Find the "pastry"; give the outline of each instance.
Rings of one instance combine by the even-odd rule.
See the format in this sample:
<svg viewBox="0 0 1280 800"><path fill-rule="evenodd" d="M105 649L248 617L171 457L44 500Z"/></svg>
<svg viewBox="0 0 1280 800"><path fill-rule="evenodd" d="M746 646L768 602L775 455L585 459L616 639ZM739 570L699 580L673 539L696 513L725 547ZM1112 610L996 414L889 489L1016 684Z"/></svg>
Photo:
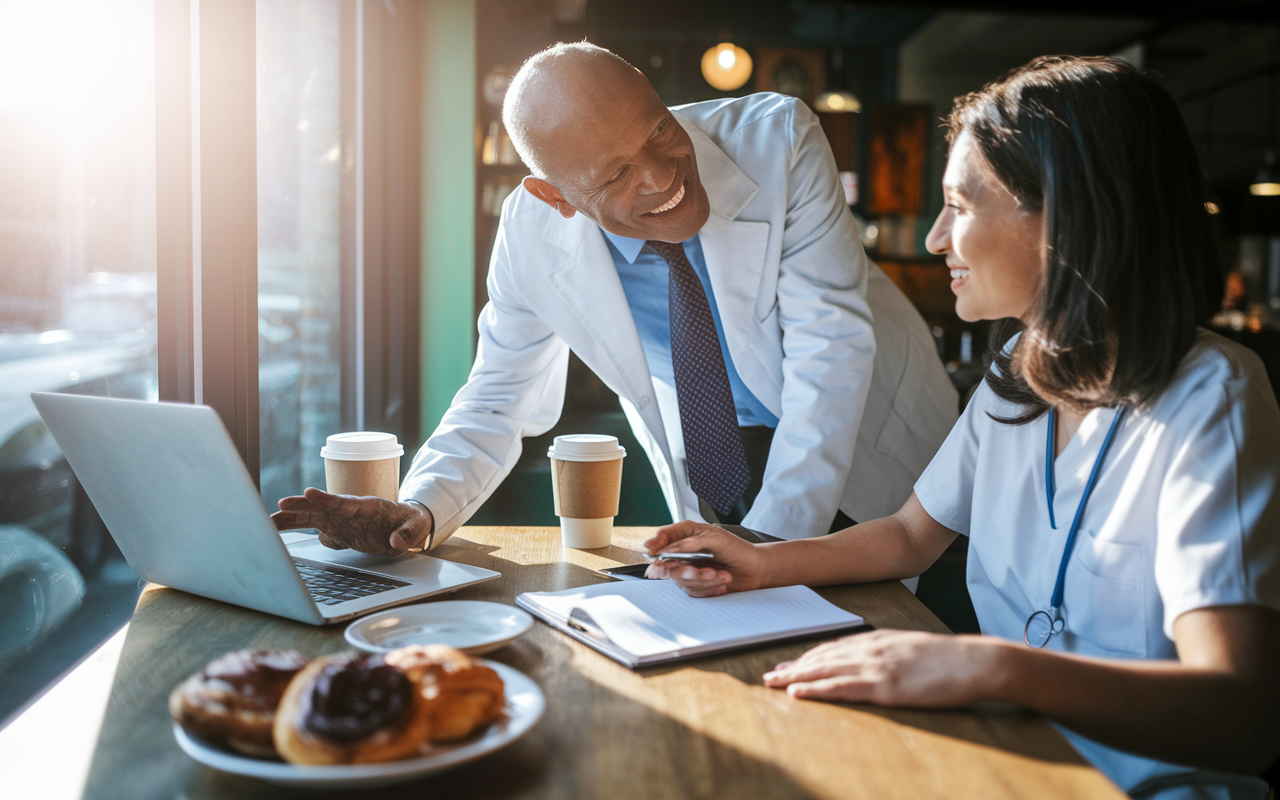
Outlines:
<svg viewBox="0 0 1280 800"><path fill-rule="evenodd" d="M244 754L264 758L277 758L273 742L273 726L276 709L289 683L307 663L307 658L294 651L243 650L226 654L216 659L174 689L169 698L170 713L188 734L212 744L224 746Z"/></svg>
<svg viewBox="0 0 1280 800"><path fill-rule="evenodd" d="M429 727L428 737L433 743L465 738L502 715L505 702L503 682L495 671L456 649L443 645L401 647L385 655L387 663L399 667L416 686L425 704Z"/></svg>
<svg viewBox="0 0 1280 800"><path fill-rule="evenodd" d="M349 764L391 761L411 755L426 741L428 733L427 705L414 683L403 670L389 664L379 655L347 655L321 657L297 674L286 690L277 713L274 728L274 739L277 750L286 761L298 764Z"/></svg>

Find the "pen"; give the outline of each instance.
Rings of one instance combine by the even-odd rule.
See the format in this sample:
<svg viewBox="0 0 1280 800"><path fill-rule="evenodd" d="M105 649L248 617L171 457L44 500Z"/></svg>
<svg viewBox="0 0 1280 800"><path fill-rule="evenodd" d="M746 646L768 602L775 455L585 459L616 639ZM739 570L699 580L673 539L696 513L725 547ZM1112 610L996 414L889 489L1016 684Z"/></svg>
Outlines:
<svg viewBox="0 0 1280 800"><path fill-rule="evenodd" d="M661 552L652 556L647 554L644 557L650 561L666 561L689 562L711 561L715 559L715 555L711 553L701 552L673 552L669 553Z"/></svg>

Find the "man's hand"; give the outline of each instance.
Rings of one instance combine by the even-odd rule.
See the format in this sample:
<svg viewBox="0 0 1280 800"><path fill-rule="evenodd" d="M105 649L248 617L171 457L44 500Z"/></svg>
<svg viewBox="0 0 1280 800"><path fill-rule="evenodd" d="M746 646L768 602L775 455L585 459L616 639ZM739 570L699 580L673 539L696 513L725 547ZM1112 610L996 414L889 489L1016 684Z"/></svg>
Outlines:
<svg viewBox="0 0 1280 800"><path fill-rule="evenodd" d="M706 597L759 588L763 585L764 565L758 547L718 527L690 521L682 521L659 529L656 535L644 543L649 555L656 555L660 552L709 552L715 555L715 564L711 566L699 566L674 562L656 561L647 568L646 577L656 579L672 579L688 594L695 597Z"/></svg>
<svg viewBox="0 0 1280 800"><path fill-rule="evenodd" d="M792 696L811 699L874 703L886 706L931 707L964 707L992 697L992 682L1000 679L1001 650L1005 642L993 637L943 635L909 631L881 630L849 636L819 645L792 661L782 663L763 676L766 687L785 688Z"/></svg>
<svg viewBox="0 0 1280 800"><path fill-rule="evenodd" d="M351 549L364 553L393 555L408 552L420 552L425 548L433 526L431 514L424 506L414 503L400 503L373 496L363 497L333 494L314 488L307 488L302 496L292 496L281 499L278 504L281 510L270 516L279 530L314 528L320 530L319 543L333 549Z"/></svg>

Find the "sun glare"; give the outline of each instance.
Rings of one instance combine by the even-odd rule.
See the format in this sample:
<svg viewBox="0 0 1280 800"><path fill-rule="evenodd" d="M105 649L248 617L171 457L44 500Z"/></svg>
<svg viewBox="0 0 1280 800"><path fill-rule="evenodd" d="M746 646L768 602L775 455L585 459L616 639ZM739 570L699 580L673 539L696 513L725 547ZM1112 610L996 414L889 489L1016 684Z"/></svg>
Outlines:
<svg viewBox="0 0 1280 800"><path fill-rule="evenodd" d="M21 106L47 117L54 117L73 128L94 126L119 113L136 113L139 87L152 86L153 14L151 3L120 3L97 0L0 0L0 109Z"/></svg>

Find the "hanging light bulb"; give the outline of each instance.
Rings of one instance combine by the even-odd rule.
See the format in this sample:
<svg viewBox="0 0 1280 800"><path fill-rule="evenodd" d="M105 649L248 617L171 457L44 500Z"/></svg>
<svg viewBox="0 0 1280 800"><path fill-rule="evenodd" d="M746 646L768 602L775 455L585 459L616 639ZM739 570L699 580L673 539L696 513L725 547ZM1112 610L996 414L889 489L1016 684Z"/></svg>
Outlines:
<svg viewBox="0 0 1280 800"><path fill-rule="evenodd" d="M753 67L752 59L746 50L729 42L724 42L707 50L701 59L701 70L705 79L713 88L723 91L733 91L744 85L751 76Z"/></svg>
<svg viewBox="0 0 1280 800"><path fill-rule="evenodd" d="M815 109L822 112L849 113L856 113L862 110L861 104L857 97L845 90L824 92L815 100Z"/></svg>
<svg viewBox="0 0 1280 800"><path fill-rule="evenodd" d="M813 104L816 111L831 113L861 113L862 106L858 98L845 88L846 78L843 63L844 11L840 8L837 18L837 28L839 32L839 41L833 50L831 68L828 73L830 89L820 94Z"/></svg>
<svg viewBox="0 0 1280 800"><path fill-rule="evenodd" d="M1266 151L1263 168L1256 174L1249 188L1250 193L1255 196L1280 196L1280 178L1274 169L1275 161L1275 151Z"/></svg>

